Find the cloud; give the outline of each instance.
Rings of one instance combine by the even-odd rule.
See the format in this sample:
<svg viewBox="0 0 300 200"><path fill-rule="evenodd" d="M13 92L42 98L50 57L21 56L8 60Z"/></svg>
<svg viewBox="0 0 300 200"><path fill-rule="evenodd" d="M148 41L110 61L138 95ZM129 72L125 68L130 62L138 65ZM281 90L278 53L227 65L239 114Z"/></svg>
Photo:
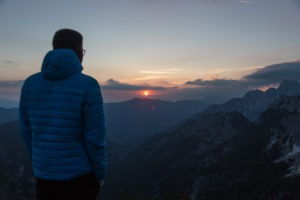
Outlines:
<svg viewBox="0 0 300 200"><path fill-rule="evenodd" d="M207 80L197 79L193 81L187 81L186 84L189 85L195 85L205 87L219 87L236 86L240 86L244 84L244 82L240 80L226 79L221 79Z"/></svg>
<svg viewBox="0 0 300 200"><path fill-rule="evenodd" d="M276 84L281 82L284 80L300 80L300 60L297 61L289 62L287 62L270 65L258 70L257 71L253 73L243 77L243 79L247 80L249 82L258 82L262 84Z"/></svg>
<svg viewBox="0 0 300 200"><path fill-rule="evenodd" d="M300 59L299 61L287 62L270 65L264 67L257 70L257 71L245 76L238 80L228 79L220 79L206 80L198 79L186 82L185 84L188 85L199 86L194 88L186 88L180 91L176 91L176 96L188 96L193 97L217 96L229 96L234 97L241 96L249 90L254 89L266 87L275 86L285 80L300 80Z"/></svg>
<svg viewBox="0 0 300 200"><path fill-rule="evenodd" d="M197 86L199 87L189 88L185 88L181 91L176 92L178 96L183 96L188 97L192 99L204 99L208 100L212 103L220 103L231 98L235 97L239 97L245 94L248 90L253 89L255 84L252 83L244 80L222 79L204 80L200 79L196 79L196 80L186 82L186 85L190 85Z"/></svg>
<svg viewBox="0 0 300 200"><path fill-rule="evenodd" d="M14 63L12 60L4 60L3 63L7 65L10 65Z"/></svg>
<svg viewBox="0 0 300 200"><path fill-rule="evenodd" d="M180 73L187 70L183 69L175 68L168 68L170 69L156 70L144 70L140 71L140 73L147 74L169 74Z"/></svg>
<svg viewBox="0 0 300 200"><path fill-rule="evenodd" d="M133 80L147 80L158 79L162 79L166 78L166 76L162 76L150 75L152 76L148 76L136 78Z"/></svg>
<svg viewBox="0 0 300 200"><path fill-rule="evenodd" d="M244 96L243 95L248 91L253 89L269 87L274 87L284 80L300 80L300 60L298 61L286 62L274 64L263 67L251 67L248 69L256 69L256 71L245 76L240 79L232 79L218 78L210 80L197 79L184 82L186 86L195 86L193 87L174 88L168 87L156 87L148 85L134 85L120 82L113 79L109 80L101 87L108 90L115 90L119 96L114 98L126 95L131 94L130 98L137 95L132 91L145 90L163 90L154 97L160 99L172 100L189 99L202 99L212 103L221 103L231 98ZM125 92L125 94L120 94L121 90ZM130 90L133 92L128 92L125 90Z"/></svg>
<svg viewBox="0 0 300 200"><path fill-rule="evenodd" d="M106 81L104 85L103 85L100 87L104 90L129 90L133 91L140 90L164 90L169 89L169 88L158 86L154 86L143 84L145 85L136 85L124 83L120 83L120 82L113 79L110 79Z"/></svg>
<svg viewBox="0 0 300 200"><path fill-rule="evenodd" d="M241 0L238 2L243 3L252 4L254 2L245 0Z"/></svg>
<svg viewBox="0 0 300 200"><path fill-rule="evenodd" d="M5 80L0 80L0 88L6 88L10 87L8 88L15 87L21 87L24 81L25 80L13 80L9 81Z"/></svg>
<svg viewBox="0 0 300 200"><path fill-rule="evenodd" d="M140 72L140 73L147 74L165 74L168 72L162 71L155 71L151 70L153 71L147 70L143 70L141 71Z"/></svg>
<svg viewBox="0 0 300 200"><path fill-rule="evenodd" d="M287 62L276 64L271 65L260 68L255 72L245 76L241 80L225 79L220 79L206 80L198 79L191 81L186 82L187 85L193 85L203 87L222 87L220 88L229 87L244 87L249 88L260 87L277 84L285 80L300 80L300 59L299 61Z"/></svg>

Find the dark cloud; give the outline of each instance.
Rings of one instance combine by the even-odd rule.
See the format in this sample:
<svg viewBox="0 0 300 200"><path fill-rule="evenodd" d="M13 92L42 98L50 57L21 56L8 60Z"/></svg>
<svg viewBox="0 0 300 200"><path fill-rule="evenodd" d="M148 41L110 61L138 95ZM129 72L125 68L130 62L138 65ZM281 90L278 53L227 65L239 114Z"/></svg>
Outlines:
<svg viewBox="0 0 300 200"><path fill-rule="evenodd" d="M4 60L3 63L9 65L15 63L11 60Z"/></svg>
<svg viewBox="0 0 300 200"><path fill-rule="evenodd" d="M211 103L219 103L224 102L224 101L234 97L239 97L245 94L245 92L253 88L250 83L244 80L221 79L207 80L197 79L193 81L187 81L186 84L189 85L199 86L200 87L190 88L186 88L179 90L175 92L175 96L178 96L187 97L190 99L204 99Z"/></svg>
<svg viewBox="0 0 300 200"><path fill-rule="evenodd" d="M223 93L227 91L228 89L233 90L234 90L234 87L237 91L244 90L249 90L255 88L259 88L266 85L270 85L270 83L266 84L266 82L265 81L261 81L246 79L237 80L229 79L219 79L207 80L197 79L193 81L187 81L186 84L189 85L193 85L198 86L202 88L208 88L211 90L216 88L222 92L223 90Z"/></svg>
<svg viewBox="0 0 300 200"><path fill-rule="evenodd" d="M276 84L281 82L284 80L300 80L300 59L299 61L280 63L267 66L255 72L244 77L242 78L248 81L254 82L256 81L261 83L262 84Z"/></svg>
<svg viewBox="0 0 300 200"><path fill-rule="evenodd" d="M193 85L212 88L213 87L225 88L228 87L234 87L251 88L260 87L277 84L285 80L300 80L300 61L296 61L292 62L288 62L270 65L258 70L257 71L246 76L239 80L227 79L220 79L206 80L198 79L191 81L186 82L187 85Z"/></svg>
<svg viewBox="0 0 300 200"><path fill-rule="evenodd" d="M101 86L102 89L107 90L165 90L170 88L167 88L159 86L141 85L136 85L124 83L120 83L120 82L113 79L110 79L106 81L104 85Z"/></svg>
<svg viewBox="0 0 300 200"><path fill-rule="evenodd" d="M24 81L25 80L16 80L8 81L0 80L0 86L1 88L16 87L21 87Z"/></svg>
<svg viewBox="0 0 300 200"><path fill-rule="evenodd" d="M207 80L197 79L193 81L187 81L186 84L189 85L195 85L205 87L219 87L236 86L240 86L244 85L244 81L239 80L225 79L221 79Z"/></svg>
<svg viewBox="0 0 300 200"><path fill-rule="evenodd" d="M254 89L265 87L275 86L285 80L300 80L300 61L295 61L293 62L288 62L270 65L258 70L257 71L246 76L239 80L226 79L222 79L206 80L198 79L191 81L187 81L185 85L189 85L200 86L195 88L189 88L178 90L171 95L175 96L181 96L193 98L204 98L209 96L230 97L236 97L241 96L249 90Z"/></svg>

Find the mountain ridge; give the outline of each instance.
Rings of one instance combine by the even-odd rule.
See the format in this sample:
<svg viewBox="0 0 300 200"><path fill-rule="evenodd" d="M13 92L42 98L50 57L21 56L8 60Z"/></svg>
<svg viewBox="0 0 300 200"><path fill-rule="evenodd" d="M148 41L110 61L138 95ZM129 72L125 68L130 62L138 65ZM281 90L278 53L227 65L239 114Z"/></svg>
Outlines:
<svg viewBox="0 0 300 200"><path fill-rule="evenodd" d="M245 116L252 121L257 120L260 114L267 109L267 106L278 98L283 95L287 95L291 96L300 94L300 82L293 80L285 80L279 85L277 89L273 88L270 88L264 92L257 89L248 91L243 97L239 98L234 98L222 104L216 105L216 104L209 107L202 112L207 113L213 113L217 112L222 111L226 112L237 111L241 113Z"/></svg>
<svg viewBox="0 0 300 200"><path fill-rule="evenodd" d="M271 105L262 113L257 121L253 122L238 112L225 112L197 114L187 120L173 131L155 135L150 138L138 148L129 154L118 166L123 166L118 170L113 168L114 174L107 183L104 193L112 198L119 191L127 191L129 195L134 195L134 191L139 191L146 197L150 197L154 199L166 199L169 192L175 192L181 189L187 194L191 200L205 199L212 200L221 199L236 200L269 199L284 200L288 199L295 200L300 197L300 193L296 185L300 183L300 127L299 123L300 119L299 109L300 105L300 96L293 97L283 96Z"/></svg>

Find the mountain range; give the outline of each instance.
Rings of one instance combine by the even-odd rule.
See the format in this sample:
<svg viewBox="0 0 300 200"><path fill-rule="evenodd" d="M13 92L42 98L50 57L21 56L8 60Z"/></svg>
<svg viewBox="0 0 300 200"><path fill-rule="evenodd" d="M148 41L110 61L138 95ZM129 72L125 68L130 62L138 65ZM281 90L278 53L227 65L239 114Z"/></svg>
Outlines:
<svg viewBox="0 0 300 200"><path fill-rule="evenodd" d="M18 107L18 105L19 101L14 100L4 99L0 98L0 106L4 108L14 108Z"/></svg>
<svg viewBox="0 0 300 200"><path fill-rule="evenodd" d="M278 99L263 112L255 122L250 121L243 115L237 112L225 112L197 114L187 120L176 129L170 132L165 132L155 135L150 138L138 148L130 153L125 159L111 169L112 173L108 179L103 189L103 196L118 199L118 195L122 191L133 197L137 193L145 199L167 199L170 193L186 193L187 199L196 200L206 199L211 200L219 199L238 200L251 200L255 199L262 200L272 199L277 200L295 200L300 198L300 191L297 187L300 183L300 105L300 96L291 97L285 96Z"/></svg>
<svg viewBox="0 0 300 200"><path fill-rule="evenodd" d="M273 88L270 88L264 92L260 90L252 90L248 92L241 98L234 98L230 100L225 103L218 105L213 105L206 109L205 109L204 113L213 113L222 111L225 112L229 112L236 111L246 116L249 120L253 121L257 120L261 113L267 109L267 106L281 96L286 95L291 96L300 94L300 83L297 81L290 80L286 80L281 83L277 89Z"/></svg>
<svg viewBox="0 0 300 200"><path fill-rule="evenodd" d="M144 98L144 99L135 98L131 100L118 103L106 103L104 106L105 114L107 125L107 136L113 141L118 142L143 140L152 135L160 132L176 123L177 123L193 115L194 114L202 111L210 105L208 103L198 100L184 100L175 102L153 99Z"/></svg>

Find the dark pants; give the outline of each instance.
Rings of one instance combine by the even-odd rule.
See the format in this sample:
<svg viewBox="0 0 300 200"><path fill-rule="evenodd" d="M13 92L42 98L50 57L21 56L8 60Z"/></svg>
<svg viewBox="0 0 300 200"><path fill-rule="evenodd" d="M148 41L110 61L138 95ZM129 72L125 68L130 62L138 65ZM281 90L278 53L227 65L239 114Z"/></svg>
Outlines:
<svg viewBox="0 0 300 200"><path fill-rule="evenodd" d="M72 200L76 199L81 200L79 199L86 200L96 200L97 195L100 190L100 186L97 182L96 178L93 173L88 174L80 176L70 180L61 181L47 180L36 178L36 194L37 200Z"/></svg>

